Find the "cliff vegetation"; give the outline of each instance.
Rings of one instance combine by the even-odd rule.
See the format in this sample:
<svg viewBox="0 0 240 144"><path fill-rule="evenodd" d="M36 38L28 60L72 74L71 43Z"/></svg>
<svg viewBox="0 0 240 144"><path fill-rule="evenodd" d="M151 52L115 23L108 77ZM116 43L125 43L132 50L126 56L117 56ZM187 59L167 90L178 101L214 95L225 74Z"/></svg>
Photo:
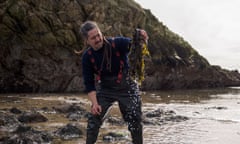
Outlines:
<svg viewBox="0 0 240 144"><path fill-rule="evenodd" d="M105 36L115 36L119 35L131 37L135 28L140 27L146 30L149 35L149 48L151 57L146 59L146 78L142 86L143 90L177 89L204 88L209 88L233 86L240 86L240 74L236 71L230 71L217 66L210 65L206 59L202 56L183 38L170 30L148 10L144 9L133 0L55 0L0 0L0 92L78 92L83 91L84 87L82 83L81 66L81 55L77 55L74 50L81 51L86 47L79 33L79 28L82 23L87 20L92 20L97 21Z"/></svg>

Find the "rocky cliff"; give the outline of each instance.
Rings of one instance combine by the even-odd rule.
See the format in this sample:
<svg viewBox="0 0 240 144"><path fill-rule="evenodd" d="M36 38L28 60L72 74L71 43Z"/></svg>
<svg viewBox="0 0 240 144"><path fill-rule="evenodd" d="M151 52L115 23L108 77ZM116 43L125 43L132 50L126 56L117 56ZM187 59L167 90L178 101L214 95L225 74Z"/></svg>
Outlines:
<svg viewBox="0 0 240 144"><path fill-rule="evenodd" d="M83 41L78 31L80 26L85 20L96 20L106 36L114 36L119 35L131 37L134 28L140 27L146 30L149 34L149 49L152 56L147 59L146 78L142 86L144 90L192 88L207 88L233 86L240 86L240 74L236 71L229 71L217 66L211 66L206 59L202 56L186 41L181 37L169 30L166 26L153 16L149 10L142 9L134 0L60 0L0 0L0 92L78 92L84 89L82 82L81 69L81 55L77 55L73 50L81 50L85 48Z"/></svg>

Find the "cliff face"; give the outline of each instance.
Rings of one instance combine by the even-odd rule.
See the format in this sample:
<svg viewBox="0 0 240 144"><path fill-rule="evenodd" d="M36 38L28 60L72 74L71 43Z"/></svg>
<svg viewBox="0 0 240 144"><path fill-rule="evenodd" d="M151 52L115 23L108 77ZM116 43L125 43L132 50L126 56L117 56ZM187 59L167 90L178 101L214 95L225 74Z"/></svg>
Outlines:
<svg viewBox="0 0 240 144"><path fill-rule="evenodd" d="M85 20L96 20L106 36L112 36L121 35L131 37L134 28L140 27L146 30L149 34L149 46L151 57L147 59L146 78L142 86L144 90L157 89L201 88L232 86L240 86L240 74L236 71L231 71L225 70L217 66L211 66L205 58L201 56L182 38L171 31L154 17L149 10L145 10L139 5L132 0L60 0L0 0L0 92L73 92L81 91L85 88L82 83L81 68L81 55L76 55L73 50L81 50L85 47L82 39L78 32L80 26Z"/></svg>

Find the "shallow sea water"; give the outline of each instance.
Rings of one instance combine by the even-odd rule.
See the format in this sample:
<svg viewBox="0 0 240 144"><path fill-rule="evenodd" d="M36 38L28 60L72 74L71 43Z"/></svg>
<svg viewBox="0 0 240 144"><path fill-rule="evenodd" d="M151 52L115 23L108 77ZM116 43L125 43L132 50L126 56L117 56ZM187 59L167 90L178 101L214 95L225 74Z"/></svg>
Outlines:
<svg viewBox="0 0 240 144"><path fill-rule="evenodd" d="M189 90L167 91L150 91L142 93L143 107L143 111L147 111L159 109L172 110L178 115L189 117L189 120L178 122L167 123L159 126L150 126L144 125L144 144L240 144L240 88L234 88L199 90ZM90 104L85 94L2 94L0 97L0 109L15 107L26 110L37 107L52 106L60 104L64 102L73 103L77 101L80 101L90 106ZM39 129L54 129L70 122L62 115L52 114L47 114L49 121L46 123L31 124ZM104 124L100 130L98 141L97 144L107 144L101 140L104 133L111 132L125 133L129 143L130 139L130 136L125 126L116 126ZM58 141L54 143L69 144L85 144L85 135L81 138L67 141ZM110 114L115 115L120 115L117 104L115 104ZM111 142L111 144L123 144L128 143L125 141L119 141L115 142ZM86 126L86 121L80 121L79 123Z"/></svg>

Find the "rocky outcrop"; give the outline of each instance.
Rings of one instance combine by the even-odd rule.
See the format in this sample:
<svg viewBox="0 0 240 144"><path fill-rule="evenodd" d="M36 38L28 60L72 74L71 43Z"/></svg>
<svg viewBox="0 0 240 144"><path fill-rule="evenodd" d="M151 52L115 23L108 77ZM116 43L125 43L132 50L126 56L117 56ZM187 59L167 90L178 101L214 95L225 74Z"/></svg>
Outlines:
<svg viewBox="0 0 240 144"><path fill-rule="evenodd" d="M142 86L144 90L149 90L149 89L153 90L166 89L193 89L214 88L219 88L235 86L239 86L239 82L240 78L238 71L231 71L224 69L223 69L218 66L211 66L209 65L202 68L197 65L190 65L174 67L169 67L164 65L160 65L156 70L155 72L150 75L148 75Z"/></svg>
<svg viewBox="0 0 240 144"><path fill-rule="evenodd" d="M240 86L240 74L236 71L231 71L225 70L217 66L211 66L206 59L198 54L184 39L172 32L147 10L142 9L135 1L131 0L126 1L122 0L63 0L59 1L53 0L0 0L0 87L0 92L76 92L83 91L84 87L82 83L81 68L81 55L77 55L73 50L81 50L85 48L83 41L78 31L80 26L85 20L96 20L106 36L122 35L131 37L134 28L139 27L144 28L149 34L149 49L152 57L147 60L146 78L142 86L144 90L157 89L201 88L233 86Z"/></svg>

